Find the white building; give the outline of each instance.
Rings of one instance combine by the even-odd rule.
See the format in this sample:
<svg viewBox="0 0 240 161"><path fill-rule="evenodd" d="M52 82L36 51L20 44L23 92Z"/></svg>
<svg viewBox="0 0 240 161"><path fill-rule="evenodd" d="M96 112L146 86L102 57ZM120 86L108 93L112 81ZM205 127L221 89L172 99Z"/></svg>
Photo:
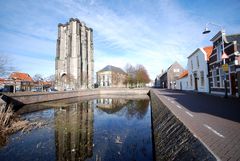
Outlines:
<svg viewBox="0 0 240 161"><path fill-rule="evenodd" d="M188 70L188 89L190 90L194 90L200 92L209 92L209 81L207 76L208 74L208 66L207 62L212 52L213 47L211 46L207 46L209 47L200 48L196 49L189 57L188 55L188 66L187 64Z"/></svg>
<svg viewBox="0 0 240 161"><path fill-rule="evenodd" d="M183 70L183 74L182 72L179 77L176 81L176 89L181 90L189 90L188 74L188 72L186 69L184 72Z"/></svg>
<svg viewBox="0 0 240 161"><path fill-rule="evenodd" d="M101 70L96 73L97 75L97 83L99 87L126 87L125 83L127 76L127 74L120 68L109 65L108 65Z"/></svg>

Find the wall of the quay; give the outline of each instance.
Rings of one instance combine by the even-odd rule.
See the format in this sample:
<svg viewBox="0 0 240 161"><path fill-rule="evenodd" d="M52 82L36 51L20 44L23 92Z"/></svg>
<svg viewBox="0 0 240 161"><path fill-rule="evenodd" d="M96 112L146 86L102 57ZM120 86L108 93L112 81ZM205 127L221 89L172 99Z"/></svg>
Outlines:
<svg viewBox="0 0 240 161"><path fill-rule="evenodd" d="M217 160L200 141L195 137L193 135L175 115L164 105L154 92L152 89L150 92L152 111L152 121L154 149L155 153L156 161L169 160Z"/></svg>
<svg viewBox="0 0 240 161"><path fill-rule="evenodd" d="M11 102L17 105L21 105L32 104L37 103L50 101L63 99L77 97L83 97L97 95L97 96L108 95L146 95L149 91L149 89L137 89L117 88L102 88L100 89L91 89L72 91L53 92L47 93L46 92L40 93L22 93L8 94L4 94L3 98L2 99L9 103L10 102Z"/></svg>

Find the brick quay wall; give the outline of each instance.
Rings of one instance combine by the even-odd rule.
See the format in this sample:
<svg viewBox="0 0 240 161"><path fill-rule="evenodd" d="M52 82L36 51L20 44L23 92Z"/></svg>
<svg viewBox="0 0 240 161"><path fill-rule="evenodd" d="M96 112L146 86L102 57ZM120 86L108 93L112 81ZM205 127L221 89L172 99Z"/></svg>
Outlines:
<svg viewBox="0 0 240 161"><path fill-rule="evenodd" d="M152 111L152 125L153 139L155 155L155 161L168 160L206 160L211 161L216 159L208 149L200 142L176 116L170 111L168 107L165 106L155 92L155 91L151 90L150 95Z"/></svg>
<svg viewBox="0 0 240 161"><path fill-rule="evenodd" d="M31 92L29 93L21 92L13 94L11 93L4 93L2 99L7 103L11 102L16 105L24 105L38 103L50 101L58 100L76 97L98 96L107 95L121 95L125 96L134 95L145 95L149 92L148 88L137 89L117 88L99 88L97 89L92 89L73 91L51 92L45 92L37 93Z"/></svg>

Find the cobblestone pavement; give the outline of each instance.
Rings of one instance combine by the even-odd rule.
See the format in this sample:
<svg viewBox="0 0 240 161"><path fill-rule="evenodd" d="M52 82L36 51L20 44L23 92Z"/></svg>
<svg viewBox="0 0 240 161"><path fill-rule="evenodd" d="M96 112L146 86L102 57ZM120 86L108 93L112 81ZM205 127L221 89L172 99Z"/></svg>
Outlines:
<svg viewBox="0 0 240 161"><path fill-rule="evenodd" d="M191 92L186 92L169 90L159 89L153 89L164 104L185 124L194 135L204 143L207 147L219 160L228 161L240 161L240 99L234 98L229 98L227 99L216 96Z"/></svg>

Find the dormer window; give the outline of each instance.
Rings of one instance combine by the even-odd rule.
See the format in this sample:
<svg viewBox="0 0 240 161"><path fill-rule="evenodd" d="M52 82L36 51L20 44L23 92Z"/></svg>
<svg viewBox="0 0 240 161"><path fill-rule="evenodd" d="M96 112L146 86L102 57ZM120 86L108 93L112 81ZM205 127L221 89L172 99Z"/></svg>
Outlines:
<svg viewBox="0 0 240 161"><path fill-rule="evenodd" d="M174 69L174 73L179 72L181 70L177 69Z"/></svg>

